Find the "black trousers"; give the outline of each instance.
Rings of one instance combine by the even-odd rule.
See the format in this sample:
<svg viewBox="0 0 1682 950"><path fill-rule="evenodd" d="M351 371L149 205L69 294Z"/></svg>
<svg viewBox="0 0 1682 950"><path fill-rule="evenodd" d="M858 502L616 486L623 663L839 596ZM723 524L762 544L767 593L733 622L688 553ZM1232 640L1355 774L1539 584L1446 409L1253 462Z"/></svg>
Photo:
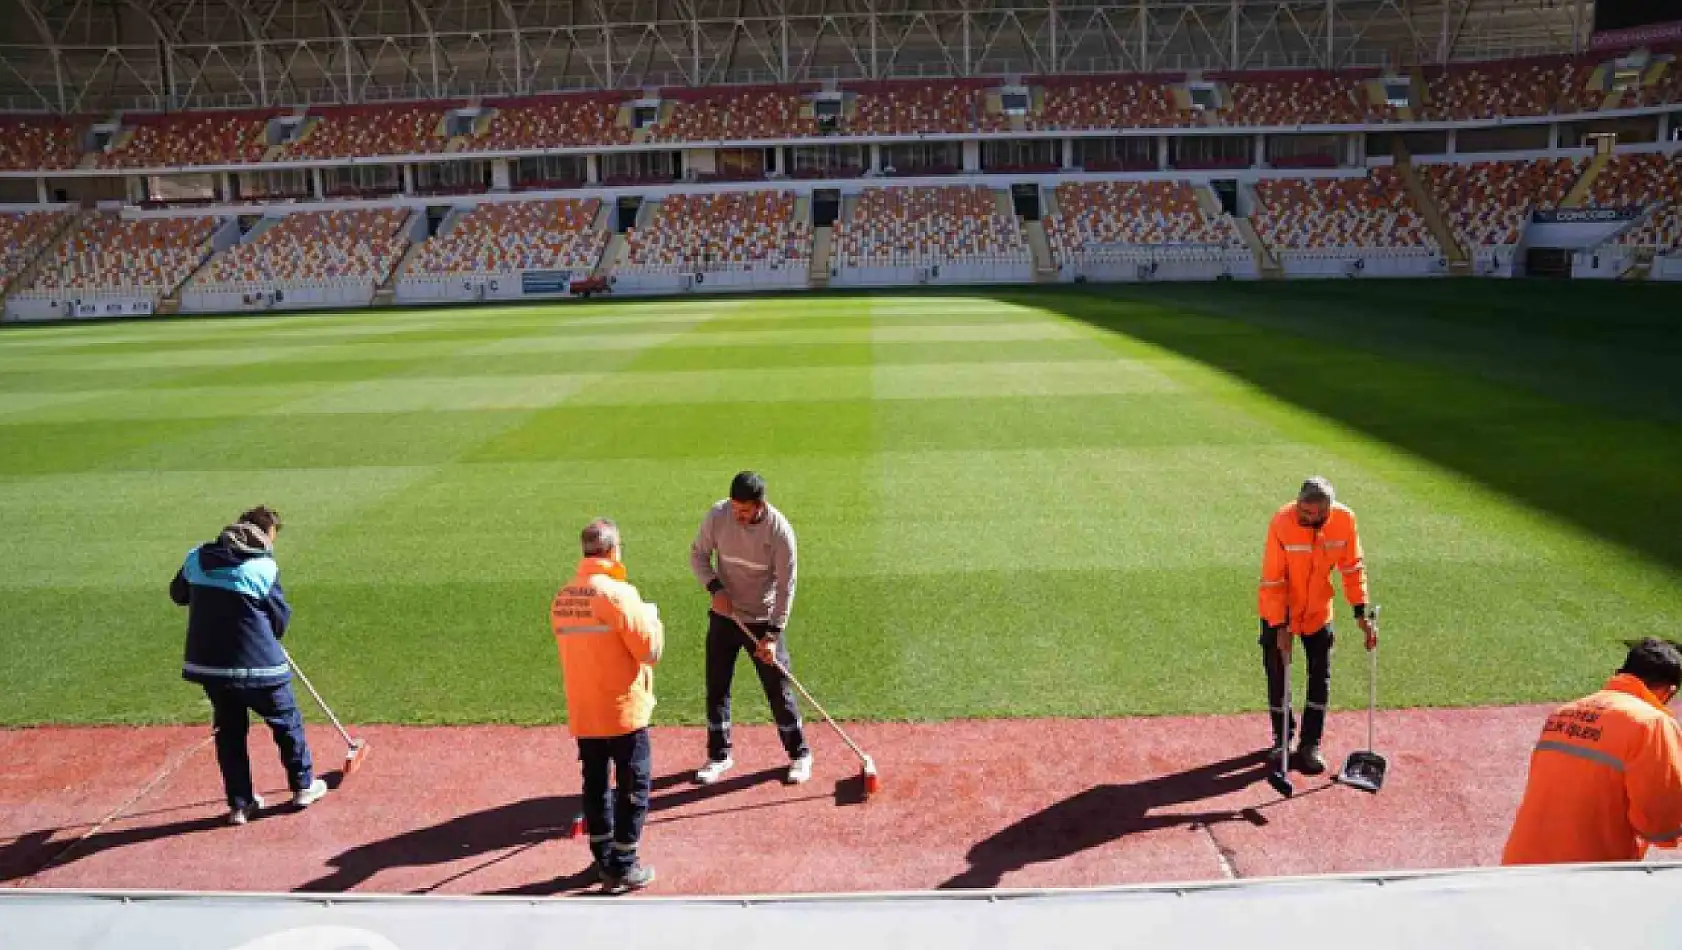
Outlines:
<svg viewBox="0 0 1682 950"><path fill-rule="evenodd" d="M751 650L751 645L733 620L708 610L709 623L706 641L706 698L708 729L708 755L711 760L721 760L731 755L731 689L738 654L745 649ZM784 748L791 760L809 754L800 713L793 686L775 667L752 658ZM786 642L779 636L775 650L776 657L785 669L792 669ZM746 624L756 637L763 637L767 631L767 624Z"/></svg>
<svg viewBox="0 0 1682 950"><path fill-rule="evenodd" d="M1301 721L1300 746L1317 747L1321 741L1329 696L1330 661L1335 635L1329 624L1317 632L1299 638L1307 663L1307 699ZM1264 622L1258 643L1262 649L1274 743L1278 744L1284 724L1284 671L1282 658L1277 648L1275 636L1268 632ZM1295 734L1296 717L1293 711L1289 728Z"/></svg>
<svg viewBox="0 0 1682 950"><path fill-rule="evenodd" d="M652 779L651 749L648 731L645 727L629 734L605 738L581 738L577 739L583 774L583 807L592 853L602 869L610 874L621 875L637 864L637 850L650 802ZM610 767L613 772L614 789L609 789Z"/></svg>

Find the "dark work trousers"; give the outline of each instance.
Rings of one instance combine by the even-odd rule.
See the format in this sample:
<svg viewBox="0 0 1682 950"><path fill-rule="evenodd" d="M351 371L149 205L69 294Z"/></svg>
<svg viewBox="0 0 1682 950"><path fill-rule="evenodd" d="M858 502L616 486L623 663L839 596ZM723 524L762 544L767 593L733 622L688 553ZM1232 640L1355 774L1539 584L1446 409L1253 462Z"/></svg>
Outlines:
<svg viewBox="0 0 1682 950"><path fill-rule="evenodd" d="M1317 747L1321 741L1329 696L1330 660L1335 637L1332 627L1328 625L1315 633L1297 638L1306 657L1308 682L1305 707L1301 721L1300 746ZM1274 743L1278 744L1283 723L1284 704L1283 688L1284 672L1282 658L1276 644L1276 637L1267 631L1264 623L1259 643L1262 649ZM1293 712L1290 725L1291 732L1295 734L1297 718ZM1293 667L1300 668L1293 656Z"/></svg>
<svg viewBox="0 0 1682 950"><path fill-rule="evenodd" d="M708 726L708 755L711 760L718 761L731 756L731 688L738 653L747 649L756 669L785 750L792 760L809 754L803 731L802 721L793 686L773 665L764 663L752 656L752 645L731 618L708 611L709 624L706 642L706 695ZM779 636L774 653L785 669L792 670L786 642ZM762 623L746 624L756 637L764 637L769 626Z"/></svg>
<svg viewBox="0 0 1682 950"><path fill-rule="evenodd" d="M624 735L600 738L590 737L577 739L583 776L583 808L592 853L602 871L620 877L636 865L638 844L650 804L652 776L651 749L648 730L644 728ZM614 788L609 792L610 766Z"/></svg>
<svg viewBox="0 0 1682 950"><path fill-rule="evenodd" d="M213 708L213 721L216 728L215 746L229 809L243 808L255 803L247 744L250 712L265 720L272 733L293 792L310 787L314 779L311 755L304 732L302 716L289 683L273 687L246 687L228 684L204 684L203 688Z"/></svg>

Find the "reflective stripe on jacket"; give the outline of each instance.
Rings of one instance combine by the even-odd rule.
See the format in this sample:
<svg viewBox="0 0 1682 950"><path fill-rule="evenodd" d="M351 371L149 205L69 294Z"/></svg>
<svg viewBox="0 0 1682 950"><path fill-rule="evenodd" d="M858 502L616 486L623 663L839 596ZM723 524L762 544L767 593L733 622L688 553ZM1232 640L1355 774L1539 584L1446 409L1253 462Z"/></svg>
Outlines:
<svg viewBox="0 0 1682 950"><path fill-rule="evenodd" d="M581 561L573 579L555 595L551 608L551 623L562 668L569 727L575 737L611 737L633 732L648 725L656 702L653 689L653 667L659 661L663 648L663 629L655 605L643 602L636 588L625 581L624 566L607 558L586 557Z"/></svg>
<svg viewBox="0 0 1682 950"><path fill-rule="evenodd" d="M1345 594L1351 604L1367 603L1368 589L1362 548L1353 511L1341 503L1333 503L1325 524L1317 529L1298 525L1294 501L1281 507L1269 522L1264 548L1258 599L1259 614L1270 626L1285 623L1288 615L1290 631L1301 636L1315 633L1330 622L1334 595L1331 573L1339 574Z"/></svg>
<svg viewBox="0 0 1682 950"><path fill-rule="evenodd" d="M1673 848L1682 834L1682 726L1638 678L1621 673L1612 677L1601 691L1562 706L1548 717L1530 759L1527 785L1501 858L1504 865L1641 860L1650 844Z"/></svg>

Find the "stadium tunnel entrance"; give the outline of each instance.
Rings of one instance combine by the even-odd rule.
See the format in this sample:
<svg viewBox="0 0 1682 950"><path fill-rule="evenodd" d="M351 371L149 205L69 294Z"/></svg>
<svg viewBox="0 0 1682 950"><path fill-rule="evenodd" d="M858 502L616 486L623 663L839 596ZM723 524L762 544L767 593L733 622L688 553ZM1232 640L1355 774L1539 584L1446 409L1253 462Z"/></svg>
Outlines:
<svg viewBox="0 0 1682 950"><path fill-rule="evenodd" d="M812 206L812 227L817 228L832 226L840 216L841 198L839 189L818 189L813 191Z"/></svg>
<svg viewBox="0 0 1682 950"><path fill-rule="evenodd" d="M1011 185L1011 193L1014 213L1025 221L1039 221L1041 216L1040 190L1038 185L1033 183L1017 183Z"/></svg>

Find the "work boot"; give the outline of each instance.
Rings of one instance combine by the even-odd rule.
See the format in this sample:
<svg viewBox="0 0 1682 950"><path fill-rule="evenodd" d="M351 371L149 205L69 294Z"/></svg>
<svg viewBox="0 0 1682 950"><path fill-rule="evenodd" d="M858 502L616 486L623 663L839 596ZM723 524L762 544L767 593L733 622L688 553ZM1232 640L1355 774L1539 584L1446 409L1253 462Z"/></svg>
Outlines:
<svg viewBox="0 0 1682 950"><path fill-rule="evenodd" d="M324 779L316 778L308 787L295 791L293 798L293 804L297 807L302 808L307 807L324 797L330 791Z"/></svg>
<svg viewBox="0 0 1682 950"><path fill-rule="evenodd" d="M1292 766L1298 771L1306 775L1318 775L1324 772L1326 768L1325 762L1317 746L1301 744L1292 758Z"/></svg>
<svg viewBox="0 0 1682 950"><path fill-rule="evenodd" d="M603 869L602 873L603 889L605 893L616 894L642 889L650 885L656 879L653 867L637 863L622 873L612 874Z"/></svg>

